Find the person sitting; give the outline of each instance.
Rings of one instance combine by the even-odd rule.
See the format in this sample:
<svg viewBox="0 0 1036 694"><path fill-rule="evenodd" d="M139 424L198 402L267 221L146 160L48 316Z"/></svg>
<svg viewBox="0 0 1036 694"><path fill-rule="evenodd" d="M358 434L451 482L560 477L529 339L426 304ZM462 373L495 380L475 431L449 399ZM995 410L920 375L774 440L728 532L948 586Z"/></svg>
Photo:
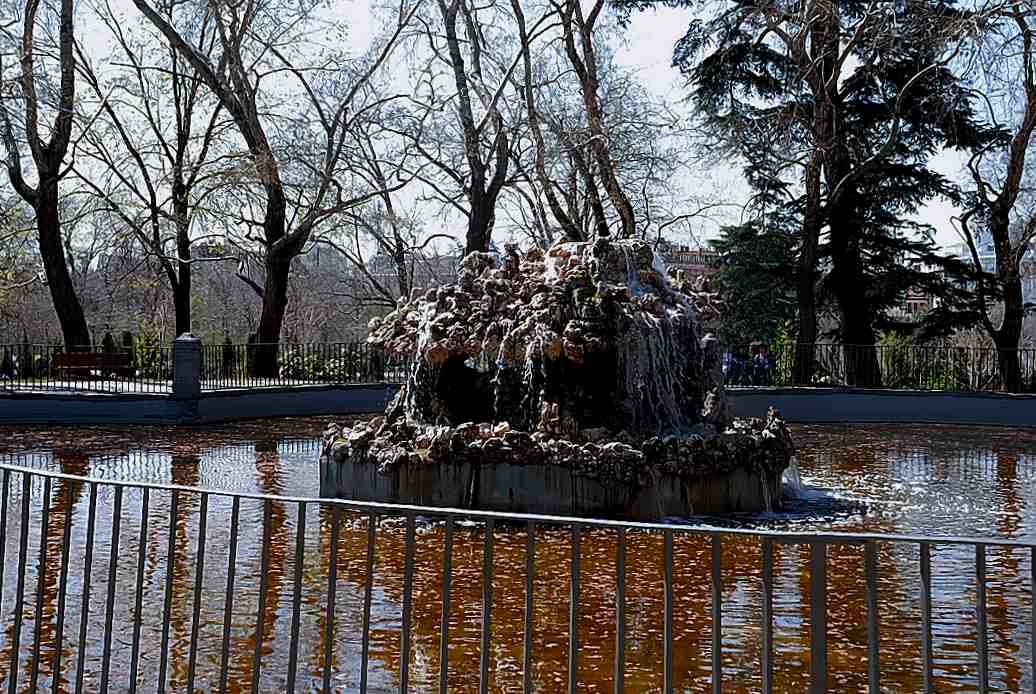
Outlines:
<svg viewBox="0 0 1036 694"><path fill-rule="evenodd" d="M764 343L759 342L752 345L752 384L756 386L768 386L772 385L772 380L773 364L768 351L768 346Z"/></svg>

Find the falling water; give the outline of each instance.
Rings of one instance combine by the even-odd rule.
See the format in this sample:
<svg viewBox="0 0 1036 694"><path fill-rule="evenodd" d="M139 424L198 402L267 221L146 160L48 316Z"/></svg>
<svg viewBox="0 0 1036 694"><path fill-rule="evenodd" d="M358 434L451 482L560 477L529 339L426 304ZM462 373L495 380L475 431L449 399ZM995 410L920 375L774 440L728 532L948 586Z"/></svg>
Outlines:
<svg viewBox="0 0 1036 694"><path fill-rule="evenodd" d="M633 400L628 405L633 422L639 426L645 421L655 421L659 432L683 431L688 425L687 418L679 405L681 385L687 377L681 365L687 358L685 345L679 343L674 333L674 324L679 318L679 312L665 308L666 317L657 316L645 311L631 316L634 327L618 346L620 390ZM627 270L627 284L631 298L643 295L649 292L640 281L638 267L633 258L631 246L620 243ZM665 268L657 254L653 254L652 267L665 283Z"/></svg>
<svg viewBox="0 0 1036 694"><path fill-rule="evenodd" d="M804 488L796 456L792 456L791 460L787 468L784 470L782 479L785 489L785 496L792 498L799 498Z"/></svg>
<svg viewBox="0 0 1036 694"><path fill-rule="evenodd" d="M630 248L626 245L620 245L626 263L627 271L627 284L631 297L642 293L642 288L640 284L636 266L631 259L631 253Z"/></svg>

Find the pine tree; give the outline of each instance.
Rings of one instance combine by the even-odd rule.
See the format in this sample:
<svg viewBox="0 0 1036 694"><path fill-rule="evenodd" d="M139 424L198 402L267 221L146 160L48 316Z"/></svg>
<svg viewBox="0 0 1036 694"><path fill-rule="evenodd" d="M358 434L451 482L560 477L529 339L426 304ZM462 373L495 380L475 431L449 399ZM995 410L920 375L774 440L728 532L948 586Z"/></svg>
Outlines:
<svg viewBox="0 0 1036 694"><path fill-rule="evenodd" d="M710 243L719 256L717 272L711 277L712 288L719 293L723 301L722 321L719 330L721 341L729 348L744 347L755 341L774 343L782 326L794 319L795 311L794 279L786 270L794 261L793 234L781 226L781 218L773 218L724 227L719 238Z"/></svg>
<svg viewBox="0 0 1036 694"><path fill-rule="evenodd" d="M787 1L783 0L728 0L704 2L680 2L703 10L708 16L693 22L674 48L674 63L686 77L692 100L705 122L717 153L739 156L744 163L746 178L757 192L757 212L793 215L796 240L795 276L799 350L795 378L810 381L813 343L819 338L816 317L819 292L829 292L839 316L838 338L845 345L874 345L878 330L897 326L888 314L910 287L920 287L946 299L960 290L952 276L965 271L962 265L938 254L933 230L910 220L920 207L936 197L957 198L956 186L929 168L931 158L945 148L970 148L994 135L975 122L966 90L949 66L968 25L968 15L949 2L933 0L878 4L848 0ZM880 385L880 373L873 350L846 350L846 372L851 385Z"/></svg>

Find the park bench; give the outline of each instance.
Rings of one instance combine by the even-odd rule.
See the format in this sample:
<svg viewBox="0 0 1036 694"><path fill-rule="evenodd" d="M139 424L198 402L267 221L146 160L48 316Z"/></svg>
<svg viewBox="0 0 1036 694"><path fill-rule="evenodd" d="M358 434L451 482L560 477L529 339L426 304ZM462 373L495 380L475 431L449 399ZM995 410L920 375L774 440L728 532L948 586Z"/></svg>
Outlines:
<svg viewBox="0 0 1036 694"><path fill-rule="evenodd" d="M61 352L54 355L54 368L59 377L64 376L79 376L88 377L95 374L127 376L132 374L130 354L126 352L101 353L93 352Z"/></svg>

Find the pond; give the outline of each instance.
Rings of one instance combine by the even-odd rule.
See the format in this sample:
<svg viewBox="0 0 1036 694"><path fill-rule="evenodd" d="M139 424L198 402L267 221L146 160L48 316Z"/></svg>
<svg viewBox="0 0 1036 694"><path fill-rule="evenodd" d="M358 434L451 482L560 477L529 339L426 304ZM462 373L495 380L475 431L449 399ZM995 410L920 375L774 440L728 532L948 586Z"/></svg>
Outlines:
<svg viewBox="0 0 1036 694"><path fill-rule="evenodd" d="M1036 430L885 426L795 426L803 487L782 513L684 520L678 522L743 527L1010 538L1036 542ZM327 506L308 504L304 519L302 564L297 565L298 505L284 501L269 504L269 556L262 558L263 502L241 501L226 691L253 692L253 655L260 652L259 692L284 691L296 571L302 569L299 691L319 691L328 651L334 690L358 690L366 569L366 520L343 513L337 553L334 620L327 621L332 515ZM115 575L111 690L125 691L130 661L138 553L144 536L139 682L149 691L166 668L170 692L186 690L196 584L200 586L196 688L219 690L232 506L229 497L207 497L205 557L199 583L197 573L201 495L181 493L173 510L169 492L150 492L148 524L141 534L141 492L130 488L123 496ZM100 429L0 428L0 462L97 478L159 482L216 490L312 497L319 492L319 435L328 418L269 420L216 427ZM110 487L98 488L85 651L79 652L89 494L80 482L55 481L49 503L39 654L40 690L73 691L80 676L85 691L96 691L101 675L114 498ZM972 549L936 545L932 551L934 685L939 692L976 691L975 555ZM1030 552L990 547L987 554L991 678L995 691L1033 691ZM881 543L878 552L882 690L911 693L921 689L918 546ZM761 553L758 539L746 537L723 540L723 692L760 690ZM631 531L627 541L626 623L626 692L653 692L661 689L663 595L661 535ZM676 691L708 691L711 665L710 547L705 539L677 535L674 548L674 666ZM569 532L542 528L536 536L533 663L538 692L562 691L568 662ZM611 692L615 606L615 534L592 530L582 538L579 673L582 692ZM829 546L829 659L832 692L867 691L864 560L862 545ZM808 546L780 545L774 549L775 691L806 691L809 678L810 583ZM521 691L525 561L525 531L499 526L494 535L491 691ZM386 520L377 526L367 684L371 692L398 691L404 544L402 524ZM449 682L452 691L477 691L480 649L483 527L459 525L454 538L449 636ZM411 691L435 691L439 675L443 527L419 520L416 540L410 672ZM22 489L19 476L12 475L8 498L0 651L0 677L10 674ZM19 680L27 689L35 621L41 481L32 487ZM62 539L70 516L69 586L59 654L55 646ZM171 590L168 663L159 658L167 580Z"/></svg>

